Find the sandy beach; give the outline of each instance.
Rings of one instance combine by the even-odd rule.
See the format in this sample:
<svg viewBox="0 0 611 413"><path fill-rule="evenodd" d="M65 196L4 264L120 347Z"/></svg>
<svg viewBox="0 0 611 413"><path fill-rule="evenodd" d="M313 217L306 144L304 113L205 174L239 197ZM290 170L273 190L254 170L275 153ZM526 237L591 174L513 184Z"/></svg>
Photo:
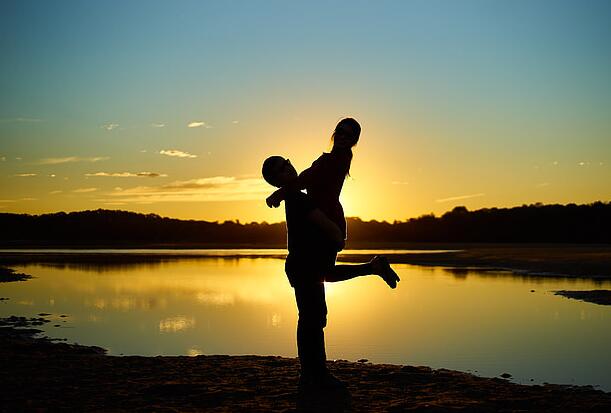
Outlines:
<svg viewBox="0 0 611 413"><path fill-rule="evenodd" d="M461 372L417 366L379 365L338 360L329 362L330 370L347 384L351 397L330 393L311 394L298 391L298 359L269 356L236 356L214 355L190 357L167 357L107 356L101 348L72 345L36 336L36 324L45 323L45 317L28 319L13 317L2 319L0 326L0 384L3 390L0 397L0 410L4 412L94 411L191 412L203 411L226 412L276 412L309 411L398 412L405 411L434 412L457 411L482 412L601 412L611 410L611 395L588 386L538 385L519 385L502 378L484 378Z"/></svg>

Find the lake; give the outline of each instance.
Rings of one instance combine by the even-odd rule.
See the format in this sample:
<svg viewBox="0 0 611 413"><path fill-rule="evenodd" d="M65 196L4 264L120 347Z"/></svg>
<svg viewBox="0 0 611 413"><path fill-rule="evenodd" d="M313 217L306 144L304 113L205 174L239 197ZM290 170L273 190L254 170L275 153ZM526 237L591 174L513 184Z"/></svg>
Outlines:
<svg viewBox="0 0 611 413"><path fill-rule="evenodd" d="M554 295L555 290L611 289L611 281L517 276L508 272L417 266L398 264L393 266L402 280L396 290L392 290L378 277L372 276L326 285L329 314L326 333L328 359L367 360L376 363L409 364L468 371L487 377L509 372L517 383L535 383L590 384L611 391L611 307L582 302ZM51 313L51 322L42 327L47 335L86 345L106 347L112 355L157 355L244 354L296 356L295 332L297 315L293 292L284 274L283 250L216 250L208 257L186 250L173 250L170 258L150 259L151 250L140 250L130 255L148 254L147 260L103 260L112 250L96 251L102 259L92 262L81 262L68 256L65 263L34 262L10 267L36 277L27 281L0 284L0 297L10 298L0 302L0 317L14 315L32 317L40 313ZM410 251L385 251L392 254Z"/></svg>

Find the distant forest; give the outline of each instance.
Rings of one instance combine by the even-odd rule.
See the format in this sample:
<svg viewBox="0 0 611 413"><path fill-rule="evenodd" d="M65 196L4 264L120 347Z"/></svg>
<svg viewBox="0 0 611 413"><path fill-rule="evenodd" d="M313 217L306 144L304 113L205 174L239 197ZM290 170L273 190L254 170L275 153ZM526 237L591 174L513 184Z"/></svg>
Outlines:
<svg viewBox="0 0 611 413"><path fill-rule="evenodd" d="M5 213L0 214L0 244L5 247L16 246L55 246L62 245L81 246L94 245L117 246L159 246L175 244L206 246L281 246L285 243L286 231L284 223L241 223L237 221L213 222L166 218L153 214L144 214L124 211L100 210L36 215ZM611 203L598 202L585 205L551 205L535 204L509 208L488 208L471 211L461 205L437 218L432 214L396 222L364 221L358 218L348 218L348 247L362 243L453 242L504 242L585 243L611 243Z"/></svg>

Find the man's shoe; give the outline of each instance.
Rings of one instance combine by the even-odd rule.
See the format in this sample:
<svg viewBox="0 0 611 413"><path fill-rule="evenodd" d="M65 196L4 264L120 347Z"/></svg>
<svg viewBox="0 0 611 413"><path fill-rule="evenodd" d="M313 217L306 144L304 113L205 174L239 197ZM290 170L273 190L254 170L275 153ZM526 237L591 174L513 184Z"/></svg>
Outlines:
<svg viewBox="0 0 611 413"><path fill-rule="evenodd" d="M298 385L299 387L303 389L310 388L317 386L318 382L314 376L310 375L305 375L301 374L299 378Z"/></svg>
<svg viewBox="0 0 611 413"><path fill-rule="evenodd" d="M340 380L331 374L331 373L327 371L319 375L301 375L299 379L298 385L301 389L306 390L332 390L347 391L346 385Z"/></svg>
<svg viewBox="0 0 611 413"><path fill-rule="evenodd" d="M329 390L340 391L347 391L346 385L340 380L334 376L329 372L328 372L321 378L320 383L322 388Z"/></svg>
<svg viewBox="0 0 611 413"><path fill-rule="evenodd" d="M390 266L386 257L382 256L375 256L370 262L372 269L373 273L380 276L391 288L396 289L397 283L400 279L394 270Z"/></svg>

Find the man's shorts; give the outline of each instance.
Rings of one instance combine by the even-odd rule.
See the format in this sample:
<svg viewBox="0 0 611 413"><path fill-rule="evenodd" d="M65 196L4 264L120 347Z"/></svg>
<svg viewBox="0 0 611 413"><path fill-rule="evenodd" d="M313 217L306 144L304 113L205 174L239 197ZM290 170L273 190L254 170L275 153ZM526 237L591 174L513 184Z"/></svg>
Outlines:
<svg viewBox="0 0 611 413"><path fill-rule="evenodd" d="M325 280L325 276L334 267L337 256L337 252L332 250L309 251L306 253L301 253L289 252L285 264L285 271L290 282L293 287L300 284L307 283L320 283Z"/></svg>

